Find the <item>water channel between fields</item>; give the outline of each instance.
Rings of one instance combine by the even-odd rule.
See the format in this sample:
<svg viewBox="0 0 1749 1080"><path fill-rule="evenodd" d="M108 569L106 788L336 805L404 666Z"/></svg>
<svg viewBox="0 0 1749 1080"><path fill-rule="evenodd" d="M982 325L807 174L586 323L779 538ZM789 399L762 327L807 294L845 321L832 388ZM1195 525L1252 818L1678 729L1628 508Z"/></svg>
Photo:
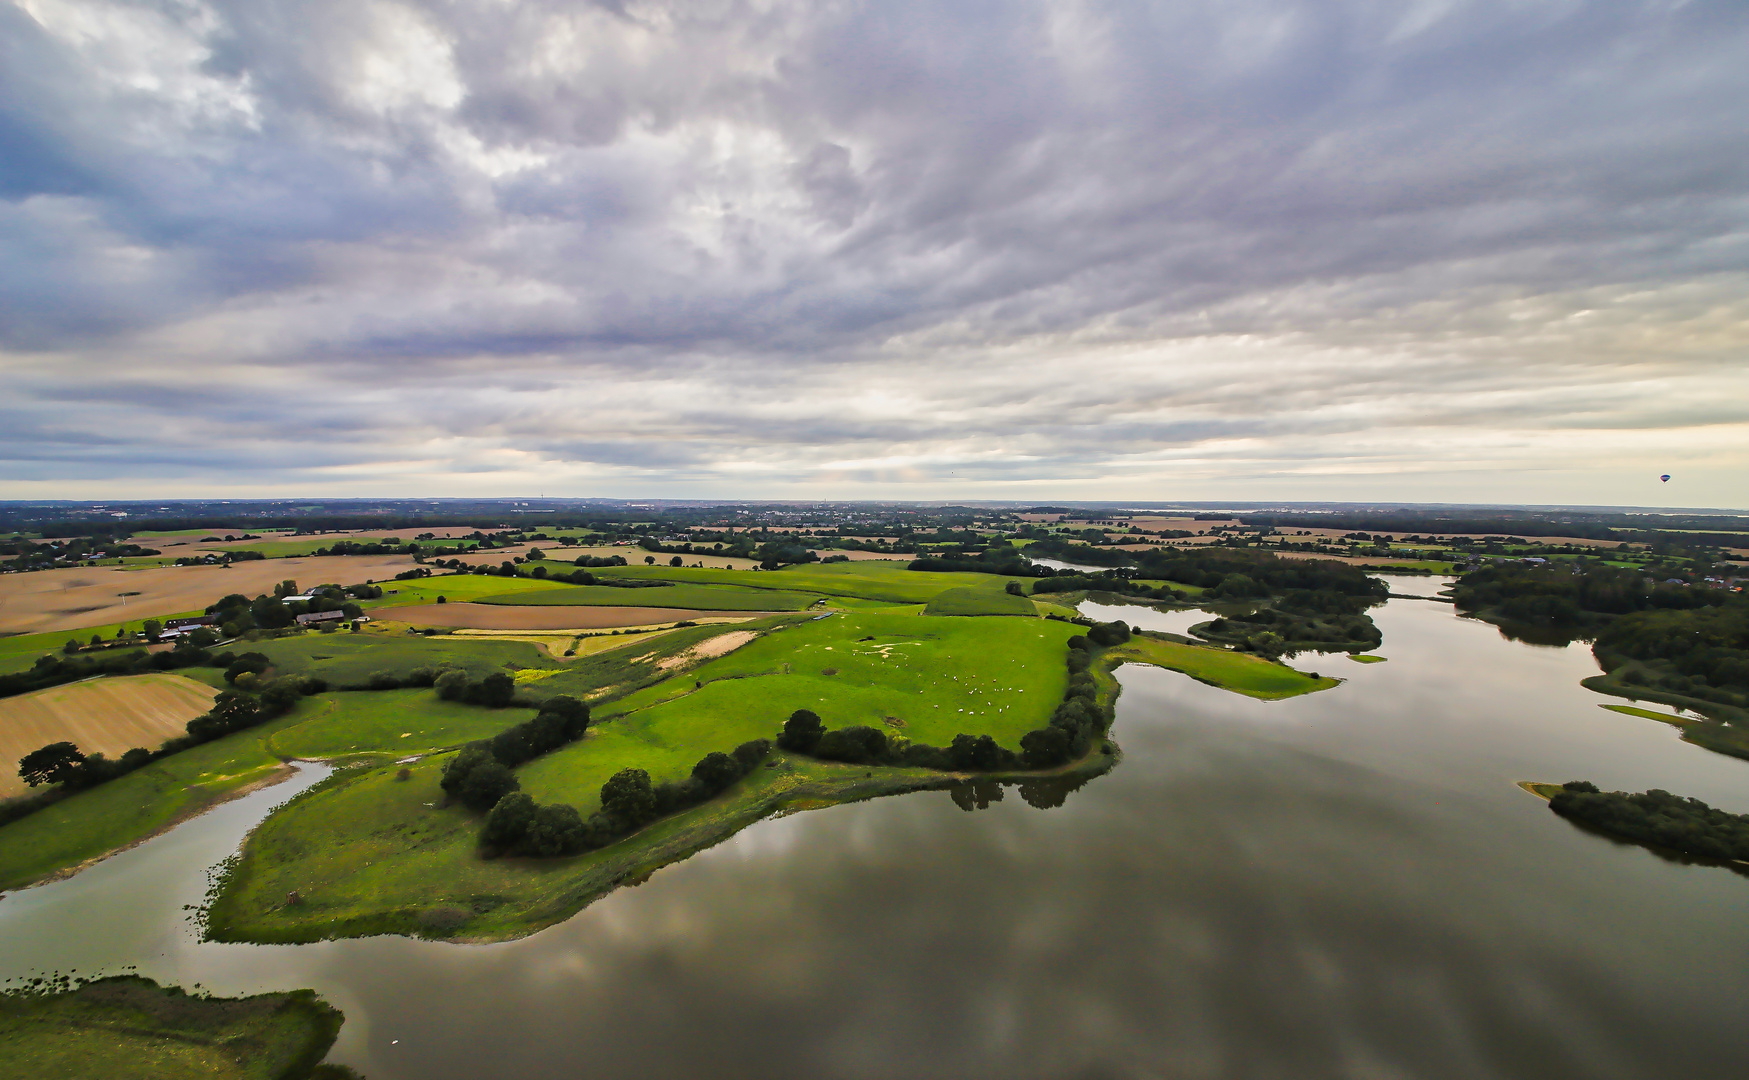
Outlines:
<svg viewBox="0 0 1749 1080"><path fill-rule="evenodd" d="M74 967L85 973L137 964L145 976L226 993L313 986L348 1015L335 1057L375 1080L552 1077L801 1077L1538 1078L1559 1075L1640 1080L1739 1078L1748 1060L1749 880L1722 869L1684 865L1574 829L1513 783L1586 777L1608 788L1665 788L1749 812L1749 764L1681 743L1669 727L1604 710L1577 682L1596 668L1582 644L1557 650L1516 643L1436 602L1401 599L1375 609L1389 664L1317 661L1348 681L1327 692L1270 704L1228 694L1170 672L1125 666L1115 734L1125 759L1052 810L1032 809L1016 793L971 814L937 791L768 820L525 941L471 947L391 938L268 947L198 944L180 905L199 902L204 873L289 786L231 804L71 880L0 899L0 978Z"/></svg>

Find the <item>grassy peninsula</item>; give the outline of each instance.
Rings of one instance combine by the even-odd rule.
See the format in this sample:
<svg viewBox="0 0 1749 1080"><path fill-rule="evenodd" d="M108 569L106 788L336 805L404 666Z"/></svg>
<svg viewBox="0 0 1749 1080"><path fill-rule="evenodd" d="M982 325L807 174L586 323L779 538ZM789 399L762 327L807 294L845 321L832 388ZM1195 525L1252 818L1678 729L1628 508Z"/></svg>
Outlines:
<svg viewBox="0 0 1749 1080"><path fill-rule="evenodd" d="M168 756L0 828L0 885L26 884L127 844L302 757L345 767L276 811L251 835L207 914L208 933L221 940L285 942L385 933L486 940L520 936L561 920L609 890L715 843L766 816L926 788L1016 782L1052 806L1040 785L1075 785L1112 767L1119 753L1105 734L1118 687L1110 672L1123 662L1158 665L1240 694L1271 701L1336 685L1260 655L1074 621L1025 595L1025 579L998 573L912 570L900 562L862 562L751 570L658 566L612 568L642 587L608 586L647 608L650 594L741 596L722 609L773 612L731 622L639 632L543 631L540 640L442 633L392 623L395 604L478 599L500 606L601 607L571 598L603 587L479 573L412 578L369 600L378 621L353 633L250 632L247 655L227 668L190 668L238 701L275 698L273 719ZM702 795L632 823L625 833L541 857L503 854L481 840L484 809L445 791L445 772L466 749L498 756L498 783L533 807L561 807L574 823L604 819L609 781L633 771L660 791L694 785L710 758L749 750L748 764ZM763 751L799 713L818 717L821 749ZM502 756L499 749L531 736L561 704L576 723L534 749Z"/></svg>

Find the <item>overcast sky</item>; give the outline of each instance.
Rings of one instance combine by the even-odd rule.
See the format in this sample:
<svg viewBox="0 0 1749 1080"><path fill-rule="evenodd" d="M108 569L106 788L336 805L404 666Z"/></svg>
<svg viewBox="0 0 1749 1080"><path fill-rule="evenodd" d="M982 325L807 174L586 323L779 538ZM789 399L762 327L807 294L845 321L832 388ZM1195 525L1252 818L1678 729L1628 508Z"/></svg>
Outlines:
<svg viewBox="0 0 1749 1080"><path fill-rule="evenodd" d="M585 2L312 0L0 0L0 498L244 495L513 495L854 498L1316 499L1749 506L1749 6L1738 0L1218 0L1168 2L980 0Z"/></svg>

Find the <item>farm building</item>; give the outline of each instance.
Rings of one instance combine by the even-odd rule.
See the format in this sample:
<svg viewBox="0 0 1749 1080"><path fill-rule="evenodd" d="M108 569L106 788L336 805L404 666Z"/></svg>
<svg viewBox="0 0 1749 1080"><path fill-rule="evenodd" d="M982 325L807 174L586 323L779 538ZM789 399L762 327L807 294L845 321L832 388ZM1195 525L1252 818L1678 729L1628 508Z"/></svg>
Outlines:
<svg viewBox="0 0 1749 1080"><path fill-rule="evenodd" d="M296 615L296 621L301 626L309 626L341 621L347 618L345 612L340 610L334 610Z"/></svg>

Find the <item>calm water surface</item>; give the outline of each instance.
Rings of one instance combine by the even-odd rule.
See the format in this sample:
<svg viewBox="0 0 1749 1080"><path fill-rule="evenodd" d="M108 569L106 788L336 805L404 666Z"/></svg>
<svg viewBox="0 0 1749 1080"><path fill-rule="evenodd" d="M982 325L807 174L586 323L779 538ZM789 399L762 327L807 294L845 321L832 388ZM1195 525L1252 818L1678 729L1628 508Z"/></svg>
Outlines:
<svg viewBox="0 0 1749 1080"><path fill-rule="evenodd" d="M1686 866L1573 829L1513 783L1586 777L1613 788L1664 787L1749 812L1749 765L1680 743L1669 727L1605 711L1577 681L1596 669L1582 646L1554 650L1517 644L1435 602L1396 599L1376 612L1389 662L1370 666L1319 656L1317 666L1349 680L1333 690L1288 702L1256 703L1163 671L1125 667L1117 726L1124 762L1053 809L1032 809L1015 792L975 813L934 792L771 820L525 941L473 948L386 938L292 947L198 945L181 919L205 886L200 869L229 850L266 803L235 804L68 882L0 900L0 977L71 966L87 971L136 963L146 975L226 993L312 985L348 1014L336 1057L376 1080L495 1077L1488 1078L1738 1078L1749 1074L1749 880L1716 868Z"/></svg>

